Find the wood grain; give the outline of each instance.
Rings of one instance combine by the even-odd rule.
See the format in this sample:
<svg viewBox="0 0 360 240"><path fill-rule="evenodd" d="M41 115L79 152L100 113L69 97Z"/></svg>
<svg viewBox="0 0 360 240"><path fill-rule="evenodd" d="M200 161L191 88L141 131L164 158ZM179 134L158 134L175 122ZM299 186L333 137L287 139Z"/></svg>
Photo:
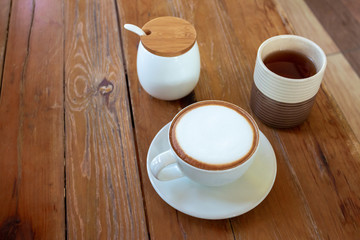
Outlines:
<svg viewBox="0 0 360 240"><path fill-rule="evenodd" d="M159 56L171 57L177 56L183 54L189 50L194 44L196 40L196 31L192 25L192 24L185 20L180 18L166 16L153 19L148 22L142 27L144 31L149 33L140 37L142 43L145 48L152 53Z"/></svg>
<svg viewBox="0 0 360 240"><path fill-rule="evenodd" d="M317 99L318 104L313 109L308 121L298 128L282 131L278 130L274 131L280 145L280 149L272 142L278 157L278 162L285 162L291 175L299 194L298 198L303 202L304 208L303 214L307 215L312 225L311 238L355 239L359 234L359 200L359 178L353 177L359 166L359 144L335 101L344 101L339 98L334 101L329 93L321 91ZM275 225L272 229L277 228L280 232L274 232L274 238L282 236L288 240L287 232ZM296 218L289 217L292 225L296 220L296 224L287 227L293 231L301 231L293 228L299 225ZM283 191L276 196L287 204L286 196L280 196ZM328 210L321 206L325 202L329 204ZM293 212L297 209L286 209L285 212ZM335 138L339 139L339 145L334 143ZM352 98L356 93L354 89L351 94ZM284 177L278 176L278 179L284 180ZM270 138L272 134L264 134ZM277 166L281 170L281 163ZM270 236L264 233L263 237ZM328 184L330 179L333 184ZM280 185L275 185L274 190ZM228 17L232 16L228 11ZM339 210L345 215L339 214ZM325 76L324 82L328 81ZM355 113L356 118L360 117ZM339 78L335 78L339 83ZM264 132L264 127L260 127ZM244 226L242 221L240 226ZM307 124L311 127L306 128Z"/></svg>
<svg viewBox="0 0 360 240"><path fill-rule="evenodd" d="M8 26L10 13L11 7L11 1L9 0L4 0L0 2L0 23L1 21L0 28L0 91L1 89L3 66L5 56L8 32Z"/></svg>
<svg viewBox="0 0 360 240"><path fill-rule="evenodd" d="M277 12L276 6L268 1L248 1L239 3L234 1L207 1L207 5L193 1L176 1L172 3L157 1L142 7L135 2L126 6L119 0L121 23L131 22L140 25L158 15L171 15L185 18L194 24L198 34L198 41L200 48L202 68L199 84L191 95L179 101L173 102L167 102L159 101L148 96L138 83L135 66L136 46L138 40L135 36L124 32L124 45L134 117L141 171L143 176L143 186L149 224L150 237L155 238L162 236L175 236L175 238L200 238L213 239L229 237L255 239L293 238L300 235L306 238L317 238L321 236L299 182L287 156L284 152L287 146L283 143L276 131L259 123L260 127L273 145L278 158L278 178L272 191L269 196L259 207L244 215L230 220L230 222L221 221L216 224L227 235L219 235L218 231L213 232L213 226L207 221L196 220L197 224L193 224L194 218L183 215L180 220L175 210L168 206L157 196L147 178L146 169L146 154L151 140L159 129L170 120L179 109L194 101L206 99L218 99L230 101L249 111L249 97L257 48L266 38L274 35L286 33L286 29ZM168 219L160 226L157 219ZM202 233L197 232L199 228L203 229ZM163 229L172 229L169 232Z"/></svg>
<svg viewBox="0 0 360 240"><path fill-rule="evenodd" d="M22 0L12 2L12 9L8 36L6 56L3 75L3 82L0 106L0 154L1 158L0 165L0 239L65 239L64 177L63 86L63 72L61 67L63 63L63 30L62 5L61 1L40 1Z"/></svg>
<svg viewBox="0 0 360 240"><path fill-rule="evenodd" d="M343 54L348 61L350 65L351 65L353 69L357 74L359 77L360 75L360 48L346 52Z"/></svg>
<svg viewBox="0 0 360 240"><path fill-rule="evenodd" d="M285 142L289 144L289 153L299 152L308 153L305 159L311 159L314 152L320 153L320 158L316 157L314 162L309 162L306 169L297 163L302 161L302 157L294 156L288 159L294 159L293 165L297 168L303 182L306 176L303 171L312 171L312 177L307 176L309 182L313 181L317 184L303 184L303 191L308 197L308 201L318 227L321 238L357 239L360 234L358 225L360 224L359 211L359 178L353 177L359 169L359 121L360 113L355 106L359 105L359 78L345 58L342 53L328 55L328 64L321 90L318 95L318 103L310 116L313 123L311 127L314 133L318 133L311 138L302 140L294 134L281 133L286 137ZM299 141L306 142L307 150L290 147ZM324 186L331 186L334 191L324 191ZM357 51L345 50L344 55L349 55ZM357 64L356 58L347 57L353 64ZM348 28L351 34L351 25L345 25L344 32ZM314 192L320 192L324 194L313 195ZM323 202L328 202L325 210ZM340 12L345 10L341 8L336 10ZM332 34L344 34L333 31ZM341 45L342 51L347 46ZM342 140L345 134L346 132L346 140ZM329 109L329 105L334 106ZM320 116L324 118L320 121Z"/></svg>
<svg viewBox="0 0 360 240"><path fill-rule="evenodd" d="M69 239L147 239L146 223L136 156L125 76L123 66L116 12L116 7L112 0L100 1L65 1L65 62L66 156L66 191L68 234Z"/></svg>
<svg viewBox="0 0 360 240"><path fill-rule="evenodd" d="M327 93L330 93L336 103L339 107L353 131L359 142L360 140L360 109L355 106L360 106L360 95L359 91L360 87L360 79L356 73L353 70L343 55L339 53L328 57L328 64L327 69L325 75L325 79L322 84L324 89Z"/></svg>
<svg viewBox="0 0 360 240"><path fill-rule="evenodd" d="M305 2L301 0L292 1L276 0L278 9L285 19L287 19L286 22L290 26L290 31L300 34L313 40L319 44L328 55L328 63L323 86L326 90L327 94L333 99L334 105L337 105L359 140L359 128L360 124L359 120L360 112L354 106L358 105L360 96L358 92L360 88L359 81L359 77L346 59L350 59L353 66L360 66L357 60L360 56L356 56L357 52L360 52L360 51L354 50L345 51L343 55L321 25ZM356 10L356 4L351 1L343 0L344 4L355 14ZM345 26L345 29L350 27L352 26ZM360 73L360 69L356 72Z"/></svg>
<svg viewBox="0 0 360 240"><path fill-rule="evenodd" d="M206 221L190 217L176 211L165 203L155 192L148 178L146 171L146 159L147 151L152 139L159 130L183 107L195 101L191 95L179 101L168 102L155 99L150 96L143 90L138 81L136 71L136 54L139 37L134 34L129 32L122 28L122 42L124 47L133 114L134 115L135 133L137 141L138 158L142 179L142 187L144 195L150 238L155 239L233 239L233 235L231 226L228 220L214 221ZM195 8L203 4L190 3L177 1L171 2L162 0L149 2L139 1L131 1L119 0L117 3L119 11L120 21L120 27L127 23L131 23L141 26L150 20L157 17L169 15L183 18L194 24L193 18L183 16L184 11L178 11L177 6L184 7L184 3L187 8L187 16L194 16Z"/></svg>
<svg viewBox="0 0 360 240"><path fill-rule="evenodd" d="M339 1L333 0L325 0L313 1L305 0L305 1L314 14L319 20L320 22L349 62L352 67L356 70L358 75L360 75L360 60L359 55L360 43L359 38L360 40L360 9L358 1L346 0Z"/></svg>
<svg viewBox="0 0 360 240"><path fill-rule="evenodd" d="M359 4L353 0L285 1L254 0L250 1L222 0L197 1L193 0L111 1L81 0L75 1L1 0L0 8L0 73L2 77L0 103L0 239L234 239L358 239L360 235L360 155L359 88L358 58L359 54ZM244 215L230 219L211 221L194 218L177 211L168 205L157 195L148 179L146 168L146 156L150 143L157 132L182 108L194 102L207 99L217 99L232 102L252 113L249 106L250 92L257 48L268 37L287 33L295 33L311 38L328 52L328 68L311 114L305 123L292 129L280 130L267 127L255 117L261 130L272 144L277 157L278 169L276 182L268 197L257 207ZM136 75L136 54L139 37L119 27L128 22L141 26L153 18L167 15L181 17L192 23L197 31L202 66L199 84L190 95L178 101L167 102L153 99L141 87Z"/></svg>
<svg viewBox="0 0 360 240"><path fill-rule="evenodd" d="M329 99L330 99L322 88L318 94L316 102L307 122L298 128L291 130L278 132L282 142L287 145L285 150L289 163L293 168L310 209L321 239L357 239L360 234L359 230L360 218L360 203L359 199L360 191L360 180L356 174L360 169L360 156L359 145L349 126Z"/></svg>
<svg viewBox="0 0 360 240"><path fill-rule="evenodd" d="M360 5L357 0L341 0L341 1L343 4L349 11L352 15L357 21L359 24L360 22Z"/></svg>
<svg viewBox="0 0 360 240"><path fill-rule="evenodd" d="M274 0L278 9L280 15L281 15L289 33L300 35L312 40L316 43L324 50L325 54L331 54L339 52L338 48L324 28L307 5L304 0L294 0L290 1L286 0Z"/></svg>
<svg viewBox="0 0 360 240"><path fill-rule="evenodd" d="M360 25L358 21L354 17L349 9L344 5L342 1L330 0L324 0L314 1L304 0L317 17L321 23L337 45L341 51L352 50L356 49L360 47Z"/></svg>

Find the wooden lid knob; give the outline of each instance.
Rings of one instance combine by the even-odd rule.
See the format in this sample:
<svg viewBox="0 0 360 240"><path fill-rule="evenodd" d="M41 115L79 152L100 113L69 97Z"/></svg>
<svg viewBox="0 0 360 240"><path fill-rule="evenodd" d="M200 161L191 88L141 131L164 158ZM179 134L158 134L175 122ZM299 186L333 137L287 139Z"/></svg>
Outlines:
<svg viewBox="0 0 360 240"><path fill-rule="evenodd" d="M172 57L180 55L186 52L191 49L194 44L196 40L196 31L192 24L185 20L180 18L167 16L163 17L156 18L146 23L142 28L147 35L144 35L140 37L142 43L145 48L150 52L156 55L161 56L168 57Z"/></svg>

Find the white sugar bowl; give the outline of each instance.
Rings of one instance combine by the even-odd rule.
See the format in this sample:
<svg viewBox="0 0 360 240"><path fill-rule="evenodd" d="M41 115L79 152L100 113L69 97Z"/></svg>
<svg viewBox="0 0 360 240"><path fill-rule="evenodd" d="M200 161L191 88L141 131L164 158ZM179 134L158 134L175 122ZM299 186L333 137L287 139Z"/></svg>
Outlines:
<svg viewBox="0 0 360 240"><path fill-rule="evenodd" d="M199 79L200 73L200 57L198 45L196 39L196 32L194 27L188 22L180 18L172 17L161 17L151 20L142 27L143 34L140 29L133 25L125 25L125 28L131 31L136 32L140 35L140 41L137 54L137 71L139 80L142 86L147 93L156 98L163 100L175 100L186 96L194 89Z"/></svg>

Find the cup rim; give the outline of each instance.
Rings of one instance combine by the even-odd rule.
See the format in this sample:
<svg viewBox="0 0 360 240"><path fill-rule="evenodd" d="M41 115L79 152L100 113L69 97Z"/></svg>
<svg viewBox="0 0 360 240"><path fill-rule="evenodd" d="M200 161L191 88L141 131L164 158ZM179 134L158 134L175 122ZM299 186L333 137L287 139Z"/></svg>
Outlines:
<svg viewBox="0 0 360 240"><path fill-rule="evenodd" d="M267 39L262 43L258 49L257 54L257 59L259 63L267 73L276 78L279 80L281 80L289 82L294 82L298 83L310 81L317 78L318 75L322 74L325 70L327 64L327 60L326 55L320 46L319 47L316 43L309 39L301 36L289 34L285 34L283 35L279 35L271 37ZM316 49L320 53L321 57L324 61L324 62L319 70L313 75L309 77L305 78L296 79L284 77L277 74L268 69L264 63L262 57L261 59L261 54L263 50L264 47L271 42L278 39L297 39L305 42L315 47Z"/></svg>
<svg viewBox="0 0 360 240"><path fill-rule="evenodd" d="M167 135L170 148L173 154L183 163L189 167L193 169L195 169L201 172L219 173L223 173L230 172L242 166L255 156L255 155L259 148L260 142L260 131L258 126L254 118L249 113L239 106L235 104L226 101L220 100L201 100L203 101L198 101L187 106L179 111L174 117L171 122L169 127L169 131ZM244 113L250 122L253 124L255 132L255 146L252 151L247 157L245 160L244 160L239 164L229 168L223 169L211 170L213 169L205 169L194 166L189 163L181 158L176 152L173 147L170 140L170 136L171 130L173 126L174 120L182 113L187 109L193 107L196 105L206 104L207 103L223 103L226 105L230 105L234 107L235 108L240 109L242 113Z"/></svg>

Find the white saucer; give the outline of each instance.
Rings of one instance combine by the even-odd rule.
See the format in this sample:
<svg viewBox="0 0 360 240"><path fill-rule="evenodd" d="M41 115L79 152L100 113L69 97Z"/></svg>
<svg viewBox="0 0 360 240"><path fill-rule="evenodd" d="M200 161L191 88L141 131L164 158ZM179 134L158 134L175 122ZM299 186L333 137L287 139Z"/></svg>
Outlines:
<svg viewBox="0 0 360 240"><path fill-rule="evenodd" d="M276 157L273 149L267 138L260 131L260 148L257 153L256 158L249 170L239 179L233 183L220 187L206 187L196 183L185 177L169 181L158 181L151 173L149 167L150 161L158 154L170 148L167 139L169 124L167 124L157 134L150 145L147 157L147 170L149 178L155 190L164 201L177 210L192 216L205 219L222 219L234 217L245 213L254 208L263 201L270 191L274 183L277 170Z"/></svg>

